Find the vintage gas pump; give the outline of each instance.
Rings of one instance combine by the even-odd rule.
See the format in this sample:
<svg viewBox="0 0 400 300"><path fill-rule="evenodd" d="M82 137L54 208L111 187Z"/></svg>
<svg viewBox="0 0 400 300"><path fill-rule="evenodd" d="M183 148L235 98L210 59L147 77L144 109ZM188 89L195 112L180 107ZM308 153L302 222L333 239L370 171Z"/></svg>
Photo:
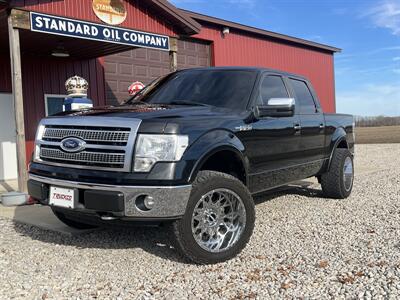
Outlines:
<svg viewBox="0 0 400 300"><path fill-rule="evenodd" d="M65 83L65 85L68 95L65 99L63 105L63 111L67 111L87 109L93 107L93 101L87 98L88 82L83 78L76 75L69 78Z"/></svg>

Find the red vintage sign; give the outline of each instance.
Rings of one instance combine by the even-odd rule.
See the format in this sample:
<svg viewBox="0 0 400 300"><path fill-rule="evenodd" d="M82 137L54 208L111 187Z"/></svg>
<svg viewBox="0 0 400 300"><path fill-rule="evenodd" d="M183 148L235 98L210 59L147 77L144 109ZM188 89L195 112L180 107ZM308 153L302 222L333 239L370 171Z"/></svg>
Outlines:
<svg viewBox="0 0 400 300"><path fill-rule="evenodd" d="M129 86L128 91L130 95L134 95L135 94L144 88L146 86L141 82L137 81L133 83Z"/></svg>

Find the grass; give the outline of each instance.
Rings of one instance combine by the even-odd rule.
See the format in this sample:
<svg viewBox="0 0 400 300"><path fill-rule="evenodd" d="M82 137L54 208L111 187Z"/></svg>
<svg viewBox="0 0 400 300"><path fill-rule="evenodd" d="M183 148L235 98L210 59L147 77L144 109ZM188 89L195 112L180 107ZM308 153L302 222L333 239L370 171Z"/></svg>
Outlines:
<svg viewBox="0 0 400 300"><path fill-rule="evenodd" d="M379 127L356 127L356 144L368 144L391 143L400 143L400 126L383 126Z"/></svg>

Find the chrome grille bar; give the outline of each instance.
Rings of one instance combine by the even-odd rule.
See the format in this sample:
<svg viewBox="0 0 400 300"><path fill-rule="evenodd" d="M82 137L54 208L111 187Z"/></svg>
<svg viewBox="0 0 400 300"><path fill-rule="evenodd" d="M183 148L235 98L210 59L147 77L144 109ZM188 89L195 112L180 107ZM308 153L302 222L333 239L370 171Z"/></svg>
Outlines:
<svg viewBox="0 0 400 300"><path fill-rule="evenodd" d="M118 142L120 143L127 142L129 137L130 131L118 131L96 130L80 129L58 128L45 128L43 136L44 139L58 139L60 140L64 138L73 136L74 137L78 137L86 141L107 142Z"/></svg>
<svg viewBox="0 0 400 300"><path fill-rule="evenodd" d="M49 148L41 148L40 153L40 158L45 158L59 160L64 160L77 162L94 163L105 164L103 165L110 164L115 164L119 165L124 164L125 153L115 153L93 152L84 151L77 153L67 153L61 150Z"/></svg>

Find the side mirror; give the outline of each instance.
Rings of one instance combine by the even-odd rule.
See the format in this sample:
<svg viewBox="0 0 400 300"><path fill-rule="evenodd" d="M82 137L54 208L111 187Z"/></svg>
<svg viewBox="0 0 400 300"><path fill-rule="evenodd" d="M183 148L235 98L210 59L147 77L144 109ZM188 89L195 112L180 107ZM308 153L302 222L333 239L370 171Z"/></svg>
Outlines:
<svg viewBox="0 0 400 300"><path fill-rule="evenodd" d="M256 113L258 117L286 117L293 116L295 109L295 99L293 98L272 98L268 100L267 105L258 105L256 108Z"/></svg>

